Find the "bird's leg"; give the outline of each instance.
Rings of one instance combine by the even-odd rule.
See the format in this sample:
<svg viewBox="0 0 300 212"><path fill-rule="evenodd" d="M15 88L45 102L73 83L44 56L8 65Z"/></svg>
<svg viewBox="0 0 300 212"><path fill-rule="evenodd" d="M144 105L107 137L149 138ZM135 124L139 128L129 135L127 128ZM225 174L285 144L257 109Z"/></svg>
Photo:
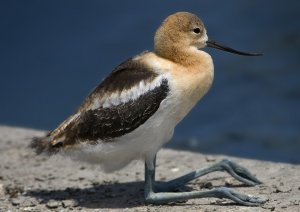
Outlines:
<svg viewBox="0 0 300 212"><path fill-rule="evenodd" d="M209 198L209 197L230 199L239 204L249 206L256 206L262 204L268 200L264 199L245 194L239 193L232 189L224 187L214 189L207 191L202 191L180 192L157 192L155 189L155 158L153 159L146 159L145 166L145 199L147 203L158 204L164 204L172 202L180 201L197 198Z"/></svg>
<svg viewBox="0 0 300 212"><path fill-rule="evenodd" d="M252 186L259 184L261 184L261 181L260 181L254 176L245 168L229 160L225 159L221 161L212 165L192 172L172 180L157 185L156 187L156 191L173 191L179 187L183 185L184 185L190 181L195 179L212 172L219 171L224 171L228 172L231 176L247 185Z"/></svg>

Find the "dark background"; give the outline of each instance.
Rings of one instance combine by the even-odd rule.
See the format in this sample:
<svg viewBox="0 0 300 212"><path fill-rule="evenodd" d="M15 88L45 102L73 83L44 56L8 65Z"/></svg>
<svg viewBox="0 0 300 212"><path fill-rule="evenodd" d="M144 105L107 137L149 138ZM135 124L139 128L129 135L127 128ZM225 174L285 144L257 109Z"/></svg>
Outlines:
<svg viewBox="0 0 300 212"><path fill-rule="evenodd" d="M72 113L90 91L94 87L116 66L125 59L146 50L152 50L155 30L164 18L174 12L187 11L197 14L204 22L211 38L241 50L263 52L264 57L243 57L215 50L206 49L214 57L215 66L215 79L213 87L209 93L177 128L172 142L167 145L172 148L185 149L206 153L219 153L260 159L293 163L300 163L300 69L300 1L263 1L259 0L195 1L114 1L56 1L7 1L0 1L0 124L51 130Z"/></svg>

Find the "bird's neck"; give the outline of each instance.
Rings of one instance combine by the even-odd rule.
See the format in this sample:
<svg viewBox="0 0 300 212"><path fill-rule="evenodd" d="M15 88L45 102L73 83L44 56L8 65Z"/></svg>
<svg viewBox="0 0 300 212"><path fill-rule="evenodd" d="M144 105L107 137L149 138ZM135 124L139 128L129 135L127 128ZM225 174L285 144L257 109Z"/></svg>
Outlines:
<svg viewBox="0 0 300 212"><path fill-rule="evenodd" d="M193 47L185 48L183 48L179 45L171 45L169 46L165 46L162 48L155 48L155 53L159 56L166 59L170 60L178 64L186 67L190 67L202 65L208 60L210 61L211 60L210 55L209 55L205 52L197 49Z"/></svg>

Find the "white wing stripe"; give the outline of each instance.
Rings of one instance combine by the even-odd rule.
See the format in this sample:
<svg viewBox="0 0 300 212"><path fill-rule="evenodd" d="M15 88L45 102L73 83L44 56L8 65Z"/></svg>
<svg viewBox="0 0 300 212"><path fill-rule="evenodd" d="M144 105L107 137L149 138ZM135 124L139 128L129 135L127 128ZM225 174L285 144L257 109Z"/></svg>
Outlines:
<svg viewBox="0 0 300 212"><path fill-rule="evenodd" d="M102 106L102 107L107 108L112 106L116 106L120 104L126 103L132 100L136 100L137 99L142 95L152 90L161 85L163 79L167 79L168 78L166 74L159 76L151 82L145 83L145 81L142 81L137 85L127 90L123 90L121 93L117 92L112 93L108 95L103 96L101 99L95 98L92 103L88 109L94 110Z"/></svg>

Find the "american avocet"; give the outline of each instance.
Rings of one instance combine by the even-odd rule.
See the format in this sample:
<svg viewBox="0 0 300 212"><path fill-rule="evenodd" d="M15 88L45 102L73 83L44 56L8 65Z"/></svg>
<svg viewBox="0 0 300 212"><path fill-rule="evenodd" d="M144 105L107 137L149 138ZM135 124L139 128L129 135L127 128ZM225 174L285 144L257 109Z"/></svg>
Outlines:
<svg viewBox="0 0 300 212"><path fill-rule="evenodd" d="M127 60L121 64L91 92L76 112L45 137L34 139L31 145L38 153L46 153L50 154L61 153L83 161L100 164L105 171L113 171L123 167L133 160L138 159L145 159L145 198L147 202L157 204L179 201L194 198L213 197L230 199L237 203L244 205L258 205L264 203L265 199L239 193L232 189L224 187L206 191L172 192L177 188L196 178L214 171L226 171L236 179L248 185L255 185L261 182L244 168L228 160L224 160L209 167L200 169L173 180L158 185L155 181L155 161L158 150L171 139L175 127L207 92L212 84L214 72L213 62L211 56L201 49L211 47L241 55L256 56L261 54L241 52L209 40L203 22L195 15L185 12L178 12L166 18L156 32L154 40L154 51L143 53Z"/></svg>

